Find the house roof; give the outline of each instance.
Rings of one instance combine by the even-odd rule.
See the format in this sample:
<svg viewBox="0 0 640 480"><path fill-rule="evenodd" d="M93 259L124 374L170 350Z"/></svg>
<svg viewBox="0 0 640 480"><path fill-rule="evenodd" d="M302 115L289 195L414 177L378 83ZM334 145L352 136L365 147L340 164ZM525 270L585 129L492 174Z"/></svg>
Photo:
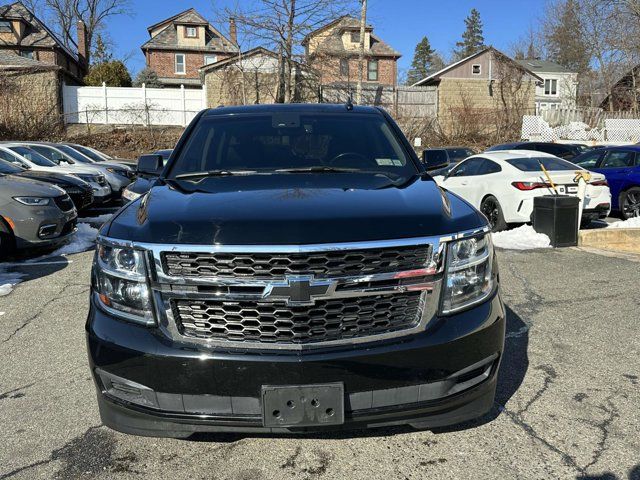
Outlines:
<svg viewBox="0 0 640 480"><path fill-rule="evenodd" d="M525 59L521 60L514 60L522 66L533 72L544 73L578 73L564 66L554 62L544 60L534 59Z"/></svg>
<svg viewBox="0 0 640 480"><path fill-rule="evenodd" d="M62 68L58 66L38 61L11 53L0 50L0 68L28 69L51 70L57 70Z"/></svg>
<svg viewBox="0 0 640 480"><path fill-rule="evenodd" d="M317 45L315 52L325 54L346 56L358 54L356 51L345 49L341 36L344 30L360 29L360 21L354 17L348 16L344 16L316 30L305 37L302 44L306 44L310 38L332 27L335 31ZM366 29L370 32L371 44L369 49L365 54L368 56L385 56L399 58L402 54L396 50L373 33L373 28L368 25Z"/></svg>
<svg viewBox="0 0 640 480"><path fill-rule="evenodd" d="M274 52L263 47L259 46L231 57L222 60L208 65L205 65L199 68L201 73L206 73L223 67L230 64L252 57L259 55L264 55L276 58L278 57L278 54Z"/></svg>
<svg viewBox="0 0 640 480"><path fill-rule="evenodd" d="M37 18L33 12L20 2L13 3L0 6L0 18L16 19L23 20L31 26L32 31L28 33L20 42L20 46L27 47L39 47L58 48L75 61L80 62L77 54L70 50L42 21Z"/></svg>
<svg viewBox="0 0 640 480"><path fill-rule="evenodd" d="M194 9L190 8L171 17L148 27L149 33L159 28L164 27L160 32L153 36L141 46L142 50L153 49L168 50L214 52L235 53L238 51L238 47L216 29ZM204 47L200 46L179 45L176 27L177 24L196 25L200 25L205 26L206 31L206 42Z"/></svg>
<svg viewBox="0 0 640 480"><path fill-rule="evenodd" d="M451 64L438 71L434 72L423 79L416 82L411 86L423 86L433 81L437 81L443 74L462 64L474 59L487 52L491 51L498 55L511 61L516 66L539 81L543 81L543 79L527 68L521 65L503 53L491 46L489 46L469 56Z"/></svg>

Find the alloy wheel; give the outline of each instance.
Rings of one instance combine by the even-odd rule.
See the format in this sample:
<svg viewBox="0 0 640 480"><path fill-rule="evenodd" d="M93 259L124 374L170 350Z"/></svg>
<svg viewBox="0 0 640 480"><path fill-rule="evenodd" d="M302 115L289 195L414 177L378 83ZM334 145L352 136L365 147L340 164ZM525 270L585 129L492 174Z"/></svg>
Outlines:
<svg viewBox="0 0 640 480"><path fill-rule="evenodd" d="M640 217L640 192L628 192L625 197L623 207L623 212L627 218L636 217Z"/></svg>

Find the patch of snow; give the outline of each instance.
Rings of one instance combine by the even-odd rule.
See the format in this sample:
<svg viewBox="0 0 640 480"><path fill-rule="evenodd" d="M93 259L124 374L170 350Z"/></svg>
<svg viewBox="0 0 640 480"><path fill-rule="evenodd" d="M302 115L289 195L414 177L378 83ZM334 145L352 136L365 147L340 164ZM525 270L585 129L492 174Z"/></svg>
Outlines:
<svg viewBox="0 0 640 480"><path fill-rule="evenodd" d="M640 228L640 217L634 217L624 221L619 221L609 224L607 228Z"/></svg>
<svg viewBox="0 0 640 480"><path fill-rule="evenodd" d="M511 230L493 233L493 242L496 247L505 249L520 250L525 250L541 248L550 248L550 240L548 236L537 232L529 225L525 225Z"/></svg>
<svg viewBox="0 0 640 480"><path fill-rule="evenodd" d="M83 217L78 219L78 223L102 224L106 223L108 221L112 218L113 214L104 214L94 217Z"/></svg>
<svg viewBox="0 0 640 480"><path fill-rule="evenodd" d="M89 224L83 223L79 223L77 226L77 230L68 243L51 253L48 257L53 256L58 256L83 252L93 248L98 233L98 229L90 226Z"/></svg>
<svg viewBox="0 0 640 480"><path fill-rule="evenodd" d="M26 275L19 273L7 273L5 268L0 267L0 296L4 296L9 295L16 285L21 282Z"/></svg>

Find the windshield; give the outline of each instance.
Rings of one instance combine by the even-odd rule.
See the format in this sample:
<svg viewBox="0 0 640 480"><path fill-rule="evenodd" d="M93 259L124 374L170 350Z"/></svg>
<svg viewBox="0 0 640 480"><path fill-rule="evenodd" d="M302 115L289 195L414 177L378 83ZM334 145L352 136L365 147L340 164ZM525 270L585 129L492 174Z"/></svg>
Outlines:
<svg viewBox="0 0 640 480"><path fill-rule="evenodd" d="M418 171L384 118L374 115L342 114L335 115L325 114L304 115L287 113L270 115L258 115L204 119L199 122L185 147L172 164L169 178L175 178L179 175L213 170L228 171L270 172L289 169L344 169L405 177L413 175Z"/></svg>
<svg viewBox="0 0 640 480"><path fill-rule="evenodd" d="M105 159L95 152L85 147L78 145L74 145L72 148L78 151L90 159L96 162L100 162L105 161Z"/></svg>
<svg viewBox="0 0 640 480"><path fill-rule="evenodd" d="M8 148L36 165L44 167L55 167L58 165L37 152L33 150L28 147L20 146L13 146Z"/></svg>
<svg viewBox="0 0 640 480"><path fill-rule="evenodd" d="M572 163L558 158L550 157L530 157L526 158L509 159L505 161L522 171L531 172L536 172L541 171L540 162L547 171L570 171L581 170L580 167Z"/></svg>
<svg viewBox="0 0 640 480"><path fill-rule="evenodd" d="M25 171L24 169L17 167L10 163L4 160L0 159L0 175L13 174Z"/></svg>
<svg viewBox="0 0 640 480"><path fill-rule="evenodd" d="M91 160L72 148L65 145L57 145L56 147L64 153L71 157L75 161L83 163L93 163L93 161Z"/></svg>

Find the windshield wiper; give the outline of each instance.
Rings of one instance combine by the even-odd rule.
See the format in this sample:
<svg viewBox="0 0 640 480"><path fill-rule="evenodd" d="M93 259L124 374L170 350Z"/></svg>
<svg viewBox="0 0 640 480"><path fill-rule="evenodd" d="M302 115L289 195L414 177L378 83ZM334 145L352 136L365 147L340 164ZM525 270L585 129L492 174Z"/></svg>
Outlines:
<svg viewBox="0 0 640 480"><path fill-rule="evenodd" d="M232 176L237 175L247 175L256 174L258 171L239 171L225 170L217 169L219 170L214 170L195 172L181 174L177 175L174 179L179 180L198 179L210 177Z"/></svg>
<svg viewBox="0 0 640 480"><path fill-rule="evenodd" d="M309 167L293 168L278 169L274 171L280 173L373 173L371 172L366 172L360 169L348 168L333 167L327 166L313 166Z"/></svg>

